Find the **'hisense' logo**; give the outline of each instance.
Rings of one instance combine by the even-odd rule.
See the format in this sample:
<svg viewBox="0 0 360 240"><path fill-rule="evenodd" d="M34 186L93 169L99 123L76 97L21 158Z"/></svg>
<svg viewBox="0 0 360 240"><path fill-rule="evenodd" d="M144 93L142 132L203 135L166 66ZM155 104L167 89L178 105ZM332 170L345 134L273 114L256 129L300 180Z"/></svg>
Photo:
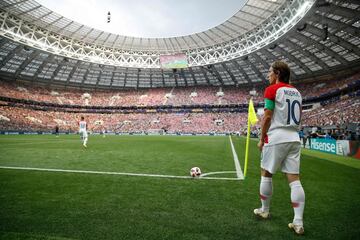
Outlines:
<svg viewBox="0 0 360 240"><path fill-rule="evenodd" d="M313 149L327 152L336 153L336 144L334 143L324 142L320 142L314 139L312 139L311 142L311 149Z"/></svg>

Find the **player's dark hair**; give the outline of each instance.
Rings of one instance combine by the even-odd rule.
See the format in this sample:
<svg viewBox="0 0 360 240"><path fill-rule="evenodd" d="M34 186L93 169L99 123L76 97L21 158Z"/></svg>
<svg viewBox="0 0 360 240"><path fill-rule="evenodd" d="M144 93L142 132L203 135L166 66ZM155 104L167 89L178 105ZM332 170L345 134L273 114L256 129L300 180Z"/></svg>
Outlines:
<svg viewBox="0 0 360 240"><path fill-rule="evenodd" d="M284 62L280 61L275 61L271 66L273 70L273 71L277 76L278 74L279 81L285 83L289 83L290 79L290 69L288 65Z"/></svg>
<svg viewBox="0 0 360 240"><path fill-rule="evenodd" d="M81 116L81 120L84 120L84 118L85 117Z"/></svg>

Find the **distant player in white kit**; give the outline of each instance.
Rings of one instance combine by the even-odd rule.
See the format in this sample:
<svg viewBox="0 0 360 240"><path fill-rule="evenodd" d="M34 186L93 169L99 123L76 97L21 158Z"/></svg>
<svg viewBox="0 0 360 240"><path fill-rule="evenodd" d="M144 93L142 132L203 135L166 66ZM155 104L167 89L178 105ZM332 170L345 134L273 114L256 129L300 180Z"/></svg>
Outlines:
<svg viewBox="0 0 360 240"><path fill-rule="evenodd" d="M104 139L106 136L106 131L105 127L103 127L101 133Z"/></svg>
<svg viewBox="0 0 360 240"><path fill-rule="evenodd" d="M262 207L254 210L254 214L264 219L270 218L270 201L273 193L272 176L280 168L282 172L286 174L291 190L291 200L294 212L294 218L292 222L288 224L288 227L300 235L304 233L303 220L303 215L305 203L305 194L299 178L300 168L300 151L301 145L298 133L300 125L301 115L302 97L298 90L289 84L290 74L290 70L287 64L280 61L276 61L271 65L268 75L270 86L265 89L265 109L263 118L261 124L261 136L258 145L261 152L261 172L260 195Z"/></svg>
<svg viewBox="0 0 360 240"><path fill-rule="evenodd" d="M83 116L82 115L81 120L79 123L79 133L83 142L83 146L86 147L87 147L88 136L87 129L87 122L85 121Z"/></svg>

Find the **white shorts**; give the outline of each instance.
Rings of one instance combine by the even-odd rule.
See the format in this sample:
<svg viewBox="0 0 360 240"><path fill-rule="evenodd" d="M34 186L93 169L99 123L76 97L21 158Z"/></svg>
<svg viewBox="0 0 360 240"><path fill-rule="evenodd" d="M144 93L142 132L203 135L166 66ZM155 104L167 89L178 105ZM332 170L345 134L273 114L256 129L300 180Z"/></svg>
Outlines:
<svg viewBox="0 0 360 240"><path fill-rule="evenodd" d="M261 168L266 170L272 174L275 174L277 170L281 167L281 171L285 173L295 174L299 174L300 166L300 156L301 142L286 142L288 143L283 143L272 145L265 145L262 150L261 157Z"/></svg>
<svg viewBox="0 0 360 240"><path fill-rule="evenodd" d="M82 138L87 138L88 136L88 134L86 130L80 130L79 133Z"/></svg>

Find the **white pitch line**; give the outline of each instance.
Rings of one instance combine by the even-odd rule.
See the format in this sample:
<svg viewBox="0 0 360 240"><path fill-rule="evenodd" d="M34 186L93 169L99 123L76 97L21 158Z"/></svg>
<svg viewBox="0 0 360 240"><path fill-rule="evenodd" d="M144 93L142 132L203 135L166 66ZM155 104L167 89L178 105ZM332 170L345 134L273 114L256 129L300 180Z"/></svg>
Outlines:
<svg viewBox="0 0 360 240"><path fill-rule="evenodd" d="M201 177L205 177L211 175L223 174L230 173L237 173L234 171L220 171L218 172L209 172L201 174L200 178Z"/></svg>
<svg viewBox="0 0 360 240"><path fill-rule="evenodd" d="M238 157L235 150L231 137L230 135L229 137L230 141L233 155L234 159L235 166L236 170L237 178L240 179L244 179L244 177L243 173L241 169L240 163L238 159Z"/></svg>
<svg viewBox="0 0 360 240"><path fill-rule="evenodd" d="M236 178L232 178L218 177L201 177L197 179L204 179L208 180L206 179L217 180L227 180L238 181L243 179Z"/></svg>
<svg viewBox="0 0 360 240"><path fill-rule="evenodd" d="M188 176L177 176L169 175L149 174L134 173L118 172L108 172L98 171L78 170L54 169L42 168L22 167L1 166L0 165L0 169L24 170L37 171L52 172L56 172L77 173L94 174L111 175L115 175L132 176L151 177L166 178L187 179L193 179L192 177ZM240 180L237 178L221 178L209 177L206 177L202 178L197 178L200 179L221 180Z"/></svg>

